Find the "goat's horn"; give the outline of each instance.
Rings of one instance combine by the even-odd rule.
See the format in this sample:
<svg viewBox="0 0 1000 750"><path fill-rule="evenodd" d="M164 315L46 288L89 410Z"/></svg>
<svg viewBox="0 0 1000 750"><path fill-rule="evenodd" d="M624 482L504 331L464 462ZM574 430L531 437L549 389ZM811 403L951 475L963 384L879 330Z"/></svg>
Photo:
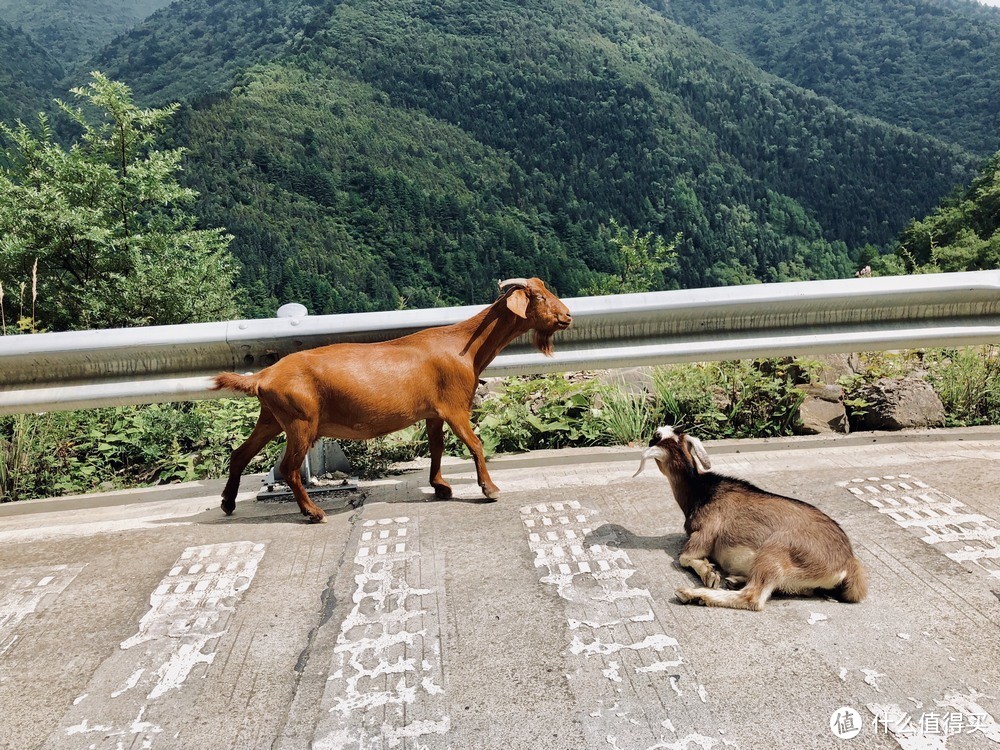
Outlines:
<svg viewBox="0 0 1000 750"><path fill-rule="evenodd" d="M502 292L509 287L523 288L528 286L528 281L524 278L513 278L505 280L499 281L499 287Z"/></svg>
<svg viewBox="0 0 1000 750"><path fill-rule="evenodd" d="M660 446L651 446L645 450L641 457L640 465L636 472L633 474L633 478L637 477L644 469L648 458L661 459L665 458L665 450Z"/></svg>

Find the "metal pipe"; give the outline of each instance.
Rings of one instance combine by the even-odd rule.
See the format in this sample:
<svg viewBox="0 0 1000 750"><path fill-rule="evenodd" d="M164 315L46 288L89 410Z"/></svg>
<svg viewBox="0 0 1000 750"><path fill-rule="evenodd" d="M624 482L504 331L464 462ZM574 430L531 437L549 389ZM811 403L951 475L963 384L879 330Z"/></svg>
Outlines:
<svg viewBox="0 0 1000 750"><path fill-rule="evenodd" d="M771 356L990 343L1000 342L1000 271L786 283L567 299L574 321L572 329L558 333L554 358L548 359L533 350L526 336L507 349L485 372L492 376ZM483 306L318 316L300 315L270 319L128 329L25 335L0 338L0 414L218 397L220 393L208 390L208 376L223 370L255 371L294 351L342 341L379 341L468 318Z"/></svg>

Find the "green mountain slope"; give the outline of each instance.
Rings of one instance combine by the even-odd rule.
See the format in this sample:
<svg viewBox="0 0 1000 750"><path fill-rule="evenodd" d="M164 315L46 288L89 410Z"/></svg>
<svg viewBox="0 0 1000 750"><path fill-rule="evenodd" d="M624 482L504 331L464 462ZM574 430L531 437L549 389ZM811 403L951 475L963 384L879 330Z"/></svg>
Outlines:
<svg viewBox="0 0 1000 750"><path fill-rule="evenodd" d="M0 121L10 123L18 119L33 123L38 112L45 110L58 89L57 83L63 74L62 67L22 31L0 20Z"/></svg>
<svg viewBox="0 0 1000 750"><path fill-rule="evenodd" d="M906 262L909 271L913 264L934 271L957 271L995 269L1000 267L1000 151L984 164L982 170L963 193L950 196L928 216L909 225L901 235L897 252Z"/></svg>
<svg viewBox="0 0 1000 750"><path fill-rule="evenodd" d="M201 193L199 212L209 224L225 224L236 237L232 249L244 265L243 285L248 289L252 312L272 315L278 303L297 299L316 312L392 309L404 304L415 307L491 298L498 276L542 275L564 289L576 289L590 278L583 261L576 259L537 208L510 205L511 184L531 182L509 158L481 145L461 130L415 112L392 107L382 92L338 75L314 75L289 66L268 65L244 75L231 95L182 112L179 137L192 144L189 159L190 184Z"/></svg>
<svg viewBox="0 0 1000 750"><path fill-rule="evenodd" d="M306 299L314 312L382 307L430 288L447 300L483 299L491 294L489 279L535 272L555 280L562 294L576 293L592 270L607 269L608 247L600 228L610 220L670 237L682 231L680 267L663 280L666 287L849 275L861 245L889 243L912 216L926 213L952 186L971 178L971 158L936 141L849 114L817 96L769 76L634 0L588 2L524 0L375 2L346 0L319 7L292 0L262 4L189 0L165 10L112 46L101 58L103 70L130 83L152 103L221 89L238 79L236 90L197 100L174 137L191 148L187 178L202 194L201 213L207 223L224 225L237 236L233 248L246 266L243 280L256 300ZM275 63L240 74L243 65L271 59Z"/></svg>
<svg viewBox="0 0 1000 750"><path fill-rule="evenodd" d="M157 104L190 99L209 93L227 90L242 71L254 64L270 61L288 53L290 48L318 29L328 9L324 0L184 0L131 31L96 57L91 64L115 79L127 81L136 93Z"/></svg>
<svg viewBox="0 0 1000 750"><path fill-rule="evenodd" d="M21 29L31 37L65 68L70 69L84 62L120 33L134 26L155 11L169 4L171 0L0 0L0 18Z"/></svg>
<svg viewBox="0 0 1000 750"><path fill-rule="evenodd" d="M955 143L984 156L1000 149L1000 10L967 0L669 0L664 9L671 17L690 26L724 47L745 56L765 70L826 96L844 107Z"/></svg>

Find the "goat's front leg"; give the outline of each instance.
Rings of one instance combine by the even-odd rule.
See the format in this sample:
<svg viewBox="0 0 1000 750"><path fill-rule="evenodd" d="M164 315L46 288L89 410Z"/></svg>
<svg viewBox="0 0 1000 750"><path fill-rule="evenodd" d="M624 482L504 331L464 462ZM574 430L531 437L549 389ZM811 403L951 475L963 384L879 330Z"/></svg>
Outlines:
<svg viewBox="0 0 1000 750"><path fill-rule="evenodd" d="M679 556L678 561L681 566L692 569L708 588L719 588L723 580L715 565L711 561L709 557L714 547L714 537L700 530L692 533Z"/></svg>
<svg viewBox="0 0 1000 750"><path fill-rule="evenodd" d="M441 471L441 466L444 447L444 419L433 418L426 420L426 426L431 463L430 464L430 483L434 490L436 498L449 500L452 496L452 488L443 478Z"/></svg>
<svg viewBox="0 0 1000 750"><path fill-rule="evenodd" d="M492 482L487 469L482 444L479 438L474 432L467 414L463 414L445 418L449 426L456 435L468 448L473 458L477 473L478 482L485 496L491 500L496 500L500 494L499 488Z"/></svg>

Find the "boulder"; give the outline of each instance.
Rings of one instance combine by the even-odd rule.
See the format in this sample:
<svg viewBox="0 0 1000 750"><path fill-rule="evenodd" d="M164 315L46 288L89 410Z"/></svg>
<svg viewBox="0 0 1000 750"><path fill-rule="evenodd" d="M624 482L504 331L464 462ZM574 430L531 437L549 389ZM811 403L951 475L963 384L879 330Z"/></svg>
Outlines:
<svg viewBox="0 0 1000 750"><path fill-rule="evenodd" d="M819 372L815 374L815 381L822 383L836 383L839 378L852 376L863 369L859 355L855 353L843 353L820 355L812 358L819 364L820 368Z"/></svg>
<svg viewBox="0 0 1000 750"><path fill-rule="evenodd" d="M894 430L943 426L945 421L945 411L941 400L928 383L918 376L910 376L900 379L884 378L858 389L855 396L869 404L860 412L851 413L851 423L853 430Z"/></svg>
<svg viewBox="0 0 1000 750"><path fill-rule="evenodd" d="M843 402L844 392L843 388L837 385L811 384L798 387L807 395L799 408L799 422L796 428L796 434L809 435L831 433L847 433L850 429L845 406Z"/></svg>

